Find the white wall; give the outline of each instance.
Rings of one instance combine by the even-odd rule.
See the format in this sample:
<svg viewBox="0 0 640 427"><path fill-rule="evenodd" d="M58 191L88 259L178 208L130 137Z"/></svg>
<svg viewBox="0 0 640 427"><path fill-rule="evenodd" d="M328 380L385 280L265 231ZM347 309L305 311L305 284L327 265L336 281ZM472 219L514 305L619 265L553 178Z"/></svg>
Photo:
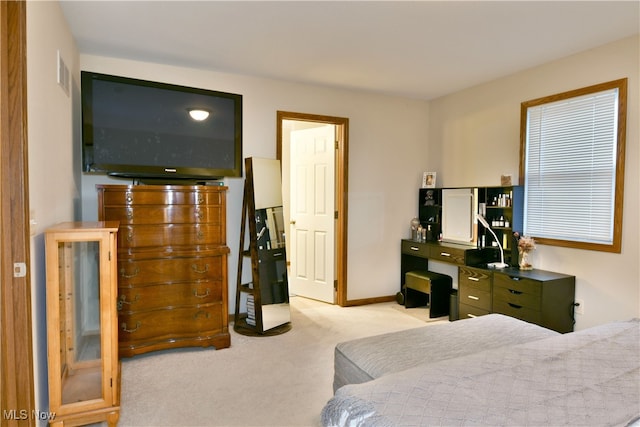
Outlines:
<svg viewBox="0 0 640 427"><path fill-rule="evenodd" d="M33 335L35 392L35 409L46 411L48 406L46 342L46 304L44 238L43 232L48 227L59 222L75 220L78 216L80 201L80 166L78 154L73 146L74 132L72 119L74 106L72 100L78 98L79 86L77 81L72 82L73 86L69 97L57 84L57 54L58 50L75 78L79 73L77 48L57 2L27 2L27 70L29 201L32 225L31 256Z"/></svg>
<svg viewBox="0 0 640 427"><path fill-rule="evenodd" d="M640 316L640 303L639 244L640 238L638 206L639 196L639 107L640 77L639 40L637 36L575 55L432 101L430 105L430 116L428 169L438 171L438 184L445 186L480 186L499 185L501 174L510 173L517 183L519 163L520 102L625 77L628 77L628 101L622 254L616 254L540 245L533 253L533 264L539 268L576 275L576 298L584 300L584 315L577 315L576 330L614 320Z"/></svg>
<svg viewBox="0 0 640 427"><path fill-rule="evenodd" d="M80 55L81 68L85 70L243 94L243 157L276 158L276 114L277 110L344 117L349 118L348 239L348 300L393 295L399 290L399 240L408 235L409 221L417 213L417 190L426 162L427 127L428 102L350 91L345 91L223 73L95 56ZM227 242L231 249L229 260L229 310L233 313L235 301L235 289L242 200L243 179L225 179L229 187L227 217ZM82 217L86 220L95 220L97 215L95 184L115 181L105 176L82 175ZM77 140L75 150L81 150Z"/></svg>

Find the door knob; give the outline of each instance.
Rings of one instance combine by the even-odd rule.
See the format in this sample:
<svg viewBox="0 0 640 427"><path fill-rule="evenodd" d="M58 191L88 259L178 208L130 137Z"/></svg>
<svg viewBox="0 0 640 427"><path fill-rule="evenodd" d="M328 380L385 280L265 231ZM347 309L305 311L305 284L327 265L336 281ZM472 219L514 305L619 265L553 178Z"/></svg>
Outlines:
<svg viewBox="0 0 640 427"><path fill-rule="evenodd" d="M295 220L291 220L290 223L291 225L295 225L296 223L296 221Z"/></svg>

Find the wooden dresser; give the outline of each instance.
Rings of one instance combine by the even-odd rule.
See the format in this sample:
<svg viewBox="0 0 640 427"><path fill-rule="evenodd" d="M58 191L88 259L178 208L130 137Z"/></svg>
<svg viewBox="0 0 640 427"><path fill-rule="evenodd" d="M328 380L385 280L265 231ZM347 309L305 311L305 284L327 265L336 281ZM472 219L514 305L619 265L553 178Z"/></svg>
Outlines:
<svg viewBox="0 0 640 427"><path fill-rule="evenodd" d="M98 216L101 221L114 220L121 222L118 237L118 296L119 356L126 357L162 349L192 346L213 346L219 349L230 346L228 324L227 257L230 249L226 246L226 187L217 186L137 185L98 185Z"/></svg>

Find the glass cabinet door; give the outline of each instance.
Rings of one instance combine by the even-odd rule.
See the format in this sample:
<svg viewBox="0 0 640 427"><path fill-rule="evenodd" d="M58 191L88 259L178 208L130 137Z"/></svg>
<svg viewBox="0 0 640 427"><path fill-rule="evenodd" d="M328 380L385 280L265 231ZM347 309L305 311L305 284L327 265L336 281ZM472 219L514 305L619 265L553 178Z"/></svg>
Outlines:
<svg viewBox="0 0 640 427"><path fill-rule="evenodd" d="M83 241L81 242L58 242L60 285L60 302L59 307L60 323L60 370L62 391L61 398L62 405L102 398L103 383L102 366L100 311L100 241Z"/></svg>

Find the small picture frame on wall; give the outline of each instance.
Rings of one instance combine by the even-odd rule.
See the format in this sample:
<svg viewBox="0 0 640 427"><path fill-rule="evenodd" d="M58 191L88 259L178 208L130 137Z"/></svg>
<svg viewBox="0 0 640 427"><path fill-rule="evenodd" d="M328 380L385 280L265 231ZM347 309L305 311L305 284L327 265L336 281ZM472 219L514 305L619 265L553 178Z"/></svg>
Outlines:
<svg viewBox="0 0 640 427"><path fill-rule="evenodd" d="M423 172L422 188L435 188L436 186L436 172Z"/></svg>

